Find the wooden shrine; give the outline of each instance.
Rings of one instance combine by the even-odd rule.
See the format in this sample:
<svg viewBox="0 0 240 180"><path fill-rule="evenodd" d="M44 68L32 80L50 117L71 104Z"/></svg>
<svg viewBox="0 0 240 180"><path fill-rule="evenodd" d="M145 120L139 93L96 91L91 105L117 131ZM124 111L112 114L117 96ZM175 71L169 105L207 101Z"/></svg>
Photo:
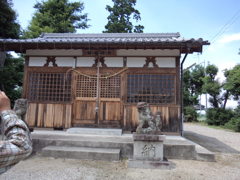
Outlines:
<svg viewBox="0 0 240 180"><path fill-rule="evenodd" d="M10 39L0 39L0 51L6 51L13 50L17 52L25 54L25 60L23 97L28 99L29 105L25 121L27 122L30 127L53 128L88 127L101 127L112 128L116 127L131 131L135 131L138 121L138 114L136 106L138 102L148 102L153 112L160 111L163 122L162 132L169 133L179 134L181 130L181 67L183 60L181 62L181 54L187 54L195 52L202 52L202 46L210 43L201 39L183 39L179 33L133 34L118 33L92 34L50 33L35 39L16 40Z"/></svg>

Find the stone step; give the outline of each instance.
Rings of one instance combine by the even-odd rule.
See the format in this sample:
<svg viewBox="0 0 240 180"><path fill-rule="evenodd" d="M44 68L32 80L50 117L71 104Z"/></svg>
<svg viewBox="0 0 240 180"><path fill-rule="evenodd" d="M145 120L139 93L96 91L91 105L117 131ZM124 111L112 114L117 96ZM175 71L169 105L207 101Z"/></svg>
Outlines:
<svg viewBox="0 0 240 180"><path fill-rule="evenodd" d="M57 146L48 146L44 148L43 147L41 154L42 156L49 157L61 158L80 159L85 159L98 160L115 161L119 161L120 155L120 149L93 148L81 147L77 147Z"/></svg>
<svg viewBox="0 0 240 180"><path fill-rule="evenodd" d="M192 144L194 145L194 147L195 159L201 161L215 162L216 161L215 158L215 153L212 152L208 150L202 146L190 140L186 139L188 141Z"/></svg>
<svg viewBox="0 0 240 180"><path fill-rule="evenodd" d="M85 134L94 135L106 135L113 136L111 135L117 136L121 136L122 134L122 129L114 129L110 128L112 129L100 128L81 128L75 127L73 128L69 128L66 132L70 134L82 134L87 135Z"/></svg>
<svg viewBox="0 0 240 180"><path fill-rule="evenodd" d="M196 159L202 161L210 161L214 162L216 161L215 158L215 153L212 152L197 144L196 145Z"/></svg>

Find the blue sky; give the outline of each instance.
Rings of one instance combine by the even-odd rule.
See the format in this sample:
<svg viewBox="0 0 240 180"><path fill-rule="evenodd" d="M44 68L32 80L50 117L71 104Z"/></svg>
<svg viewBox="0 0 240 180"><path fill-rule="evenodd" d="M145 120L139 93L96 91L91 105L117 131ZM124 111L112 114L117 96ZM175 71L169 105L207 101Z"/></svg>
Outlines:
<svg viewBox="0 0 240 180"><path fill-rule="evenodd" d="M211 46L205 47L202 54L196 54L189 55L185 63L185 67L187 67L194 63L209 62L218 66L221 71L227 68L231 68L238 63L240 63L240 55L238 55L240 44L240 0L137 0L136 8L140 11L142 20L139 23L145 26L144 33L175 32L180 32L182 37L187 38L202 38L211 42ZM112 0L82 0L86 6L84 12L88 13L90 28L86 30L78 30L78 33L101 33L104 29L104 27L107 23L107 17L109 14L105 9L106 5L112 5ZM36 0L13 0L13 7L16 11L18 15L18 20L24 30L27 27L33 15L34 11L33 5L36 3ZM219 79L223 81L223 74L219 72Z"/></svg>
<svg viewBox="0 0 240 180"><path fill-rule="evenodd" d="M185 65L186 68L193 63L201 63L204 61L212 63L218 66L220 70L231 67L240 62L240 56L238 53L240 46L240 0L157 0L138 0L137 3L136 8L140 11L142 20L139 23L145 26L144 32L148 33L169 32L180 32L184 38L203 38L204 40L208 40L212 43L209 47L205 47L202 55L197 54L189 55ZM83 0L85 7L84 13L88 13L88 18L92 20L88 23L92 26L86 30L78 30L79 33L99 33L103 31L107 21L108 12L105 10L106 4L112 5L112 0ZM17 12L18 16L18 20L24 30L29 23L34 12L33 6L36 2L36 0L13 0L14 8ZM213 37L227 24L227 25L223 32L215 38L212 44ZM236 15L234 20L230 21L234 16Z"/></svg>

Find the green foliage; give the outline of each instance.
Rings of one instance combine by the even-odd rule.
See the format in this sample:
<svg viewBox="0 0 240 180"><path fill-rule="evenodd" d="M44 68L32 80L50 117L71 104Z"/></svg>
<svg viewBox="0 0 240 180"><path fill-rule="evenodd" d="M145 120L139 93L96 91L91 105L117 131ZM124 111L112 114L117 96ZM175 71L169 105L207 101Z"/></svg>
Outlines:
<svg viewBox="0 0 240 180"><path fill-rule="evenodd" d="M209 101L214 108L221 108L225 109L227 101L228 100L230 95L228 90L224 91L224 89L222 88L224 85L224 83L220 83L216 78L216 76L218 72L218 68L214 65L208 65L206 68L206 76L204 79L203 91L204 93L208 93L210 96Z"/></svg>
<svg viewBox="0 0 240 180"><path fill-rule="evenodd" d="M204 67L200 65L196 65L193 70L190 71L190 70L185 71L183 75L183 100L184 106L187 106L199 104L198 96L201 95L203 90L202 89L204 82L203 83L204 73Z"/></svg>
<svg viewBox="0 0 240 180"><path fill-rule="evenodd" d="M236 65L233 69L226 71L225 72L226 80L226 84L225 82L224 88L230 92L234 97L234 99L239 100L240 98L240 64Z"/></svg>
<svg viewBox="0 0 240 180"><path fill-rule="evenodd" d="M113 5L112 7L108 5L106 6L106 10L109 11L110 15L107 17L108 21L107 25L105 27L106 30L102 32L107 33L131 33L133 32L138 33L142 33L145 26L139 25L134 26L130 20L133 19L137 21L141 20L140 13L139 11L134 8L134 7L136 4L136 0L112 0L114 4Z"/></svg>
<svg viewBox="0 0 240 180"><path fill-rule="evenodd" d="M196 94L202 94L202 89L203 83L204 85L203 79L205 76L205 72L203 71L205 71L204 67L200 65L196 65L194 69L192 70L191 75L191 84L193 85L193 89L192 91Z"/></svg>
<svg viewBox="0 0 240 180"><path fill-rule="evenodd" d="M240 117L240 105L239 105L234 109L235 117Z"/></svg>
<svg viewBox="0 0 240 180"><path fill-rule="evenodd" d="M233 118L228 122L225 124L225 127L229 129L231 129L237 132L240 132L240 117L236 118L238 117L235 117Z"/></svg>
<svg viewBox="0 0 240 180"><path fill-rule="evenodd" d="M225 127L229 129L231 129L237 132L240 132L240 105L238 105L237 108L234 109L234 116L230 121L225 124Z"/></svg>
<svg viewBox="0 0 240 180"><path fill-rule="evenodd" d="M10 99L12 103L17 99L21 97L21 89L23 77L23 69L24 65L23 64L24 60L22 57L18 58L12 58L11 55L7 55L4 68L0 69L0 81L2 88Z"/></svg>
<svg viewBox="0 0 240 180"><path fill-rule="evenodd" d="M223 125L229 121L234 117L234 113L233 110L229 109L215 108L210 108L207 110L206 117L206 122L210 125L216 125L218 126Z"/></svg>
<svg viewBox="0 0 240 180"><path fill-rule="evenodd" d="M188 106L184 107L184 113L185 121L188 122L197 121L197 113L193 106Z"/></svg>
<svg viewBox="0 0 240 180"><path fill-rule="evenodd" d="M24 33L23 37L26 38L35 38L39 36L40 34L45 32L50 33L61 33L76 32L76 29L84 29L89 27L88 23L86 22L90 19L87 19L87 14L83 14L82 12L84 9L84 4L81 2L68 2L68 0L49 0L44 2L44 1L36 3L34 7L36 10L35 14L34 14L32 19L28 28Z"/></svg>
<svg viewBox="0 0 240 180"><path fill-rule="evenodd" d="M4 90L5 92L11 100L12 104L17 99L21 97L21 90L23 75L23 58L12 58L11 55L7 54L6 57L5 63L3 68L0 68L0 86L1 90ZM20 26L16 21L16 14L14 10L12 8L12 4L11 0L0 0L0 38L18 38L20 33Z"/></svg>
<svg viewBox="0 0 240 180"><path fill-rule="evenodd" d="M0 0L0 38L18 38L20 33L20 26L16 21L16 15L15 11L11 8L12 4L11 0Z"/></svg>

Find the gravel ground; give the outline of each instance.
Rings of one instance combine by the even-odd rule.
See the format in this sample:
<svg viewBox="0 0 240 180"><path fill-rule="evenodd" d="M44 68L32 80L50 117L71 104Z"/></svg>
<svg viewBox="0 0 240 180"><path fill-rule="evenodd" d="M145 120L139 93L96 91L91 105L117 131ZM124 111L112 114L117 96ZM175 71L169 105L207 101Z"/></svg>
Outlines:
<svg viewBox="0 0 240 180"><path fill-rule="evenodd" d="M21 162L7 172L0 176L0 180L32 180L30 179L39 180L82 180L93 180L97 179L102 180L109 179L118 180L131 180L138 179L159 180L163 179L172 180L178 179L191 180L195 179L204 180L208 179L215 180L239 180L240 174L240 154L234 154L216 153L216 162L206 162L187 160L171 160L177 167L171 170L147 169L131 169L127 168L127 160L125 160L118 162L90 161L86 160L58 159L42 157L36 155L26 160ZM191 124L185 125L185 129L191 130L197 133L217 138L235 149L240 150L240 134L221 130L217 130L202 126Z"/></svg>

